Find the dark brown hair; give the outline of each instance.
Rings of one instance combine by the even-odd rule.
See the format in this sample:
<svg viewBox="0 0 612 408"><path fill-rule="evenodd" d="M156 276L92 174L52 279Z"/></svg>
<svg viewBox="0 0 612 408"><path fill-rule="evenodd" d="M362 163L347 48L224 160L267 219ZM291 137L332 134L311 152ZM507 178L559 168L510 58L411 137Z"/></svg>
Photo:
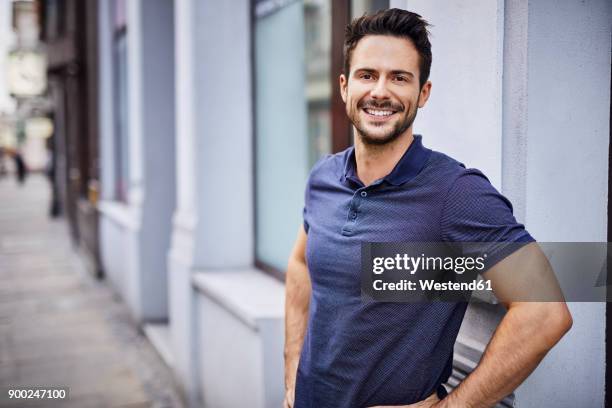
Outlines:
<svg viewBox="0 0 612 408"><path fill-rule="evenodd" d="M419 67L420 72L419 77L420 88L425 84L429 77L432 60L431 45L429 39L429 33L427 29L430 24L419 15L409 11L394 8L376 12L374 15L365 15L354 20L347 26L345 31L344 54L344 73L348 77L350 70L350 64L352 53L360 40L368 35L386 35L409 39L412 41L420 56Z"/></svg>

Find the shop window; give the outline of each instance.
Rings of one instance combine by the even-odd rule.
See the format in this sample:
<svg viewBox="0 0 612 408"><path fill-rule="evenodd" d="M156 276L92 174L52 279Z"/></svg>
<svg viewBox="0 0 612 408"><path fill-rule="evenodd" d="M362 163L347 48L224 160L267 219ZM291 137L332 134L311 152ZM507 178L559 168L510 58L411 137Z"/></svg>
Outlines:
<svg viewBox="0 0 612 408"><path fill-rule="evenodd" d="M361 16L367 13L372 13L377 11L386 9L390 7L390 0L351 0L351 18L356 18Z"/></svg>
<svg viewBox="0 0 612 408"><path fill-rule="evenodd" d="M258 266L278 273L284 270L301 221L305 183L311 167L323 155L345 149L350 143L350 132L343 105L339 98L337 77L342 71L342 45L344 29L351 16L389 7L389 1L309 0L295 1L255 0L254 7L255 151L255 199L256 233L255 258Z"/></svg>

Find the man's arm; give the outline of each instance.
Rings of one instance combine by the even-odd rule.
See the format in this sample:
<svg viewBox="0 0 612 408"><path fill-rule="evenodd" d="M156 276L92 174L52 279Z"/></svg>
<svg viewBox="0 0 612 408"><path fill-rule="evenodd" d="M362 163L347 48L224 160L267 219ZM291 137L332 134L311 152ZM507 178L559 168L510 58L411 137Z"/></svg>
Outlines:
<svg viewBox="0 0 612 408"><path fill-rule="evenodd" d="M307 236L303 226L301 225L297 239L289 259L286 275L285 322L285 346L284 350L285 366L285 382L286 396L284 405L289 408L293 406L297 368L307 325L311 286L305 256Z"/></svg>
<svg viewBox="0 0 612 408"><path fill-rule="evenodd" d="M485 273L485 278L490 279L494 291L499 300L508 310L489 343L480 362L474 371L451 393L443 400L434 405L437 407L489 407L493 406L520 385L537 366L547 353L572 326L572 318L562 296L550 264L536 243L531 243L504 259ZM540 299L547 302L528 301Z"/></svg>

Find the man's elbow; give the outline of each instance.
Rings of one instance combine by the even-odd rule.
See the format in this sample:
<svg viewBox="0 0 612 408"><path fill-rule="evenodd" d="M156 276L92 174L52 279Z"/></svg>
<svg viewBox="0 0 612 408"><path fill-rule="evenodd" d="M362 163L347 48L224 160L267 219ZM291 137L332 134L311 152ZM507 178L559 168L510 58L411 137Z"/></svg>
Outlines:
<svg viewBox="0 0 612 408"><path fill-rule="evenodd" d="M563 302L558 303L548 303L547 305L546 318L542 326L546 328L546 334L545 338L548 348L552 348L571 328L573 324L573 319L567 305Z"/></svg>

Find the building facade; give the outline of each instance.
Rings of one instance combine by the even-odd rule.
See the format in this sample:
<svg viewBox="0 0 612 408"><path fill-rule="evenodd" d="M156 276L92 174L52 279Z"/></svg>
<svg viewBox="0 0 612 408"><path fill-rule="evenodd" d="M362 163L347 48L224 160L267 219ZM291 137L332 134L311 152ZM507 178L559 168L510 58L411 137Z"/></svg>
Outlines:
<svg viewBox="0 0 612 408"><path fill-rule="evenodd" d="M174 371L190 405L213 407L281 407L283 396L283 325L284 299L283 270L301 220L303 190L310 166L323 154L347 148L352 139L337 88L344 27L351 17L389 6L415 10L433 24L433 96L415 121L415 132L424 135L424 143L484 172L496 187L513 202L516 216L539 241L608 241L608 188L610 132L610 2L603 0L580 2L542 0L450 2L444 6L423 0L361 1L304 0L300 1L114 0L98 2L81 17L96 21L96 70L89 64L97 101L71 109L89 109L92 126L85 127L87 157L81 171L86 173L73 195L83 197L84 180L99 179L99 199L96 203L100 262L105 274ZM600 407L604 405L606 305L602 303L571 303L575 326L519 389L500 406ZM469 307L455 350L455 369L448 385L454 387L474 368L504 311L500 304L480 303ZM571 394L564 374L572 370Z"/></svg>
<svg viewBox="0 0 612 408"><path fill-rule="evenodd" d="M47 95L53 107L51 115L55 125L51 142L53 154L54 182L62 212L67 219L73 241L83 254L91 273L99 276L102 272L99 250L98 210L99 182L99 162L98 77L98 31L96 2L83 2L76 0L36 1L41 18L41 37L46 47L48 84Z"/></svg>

